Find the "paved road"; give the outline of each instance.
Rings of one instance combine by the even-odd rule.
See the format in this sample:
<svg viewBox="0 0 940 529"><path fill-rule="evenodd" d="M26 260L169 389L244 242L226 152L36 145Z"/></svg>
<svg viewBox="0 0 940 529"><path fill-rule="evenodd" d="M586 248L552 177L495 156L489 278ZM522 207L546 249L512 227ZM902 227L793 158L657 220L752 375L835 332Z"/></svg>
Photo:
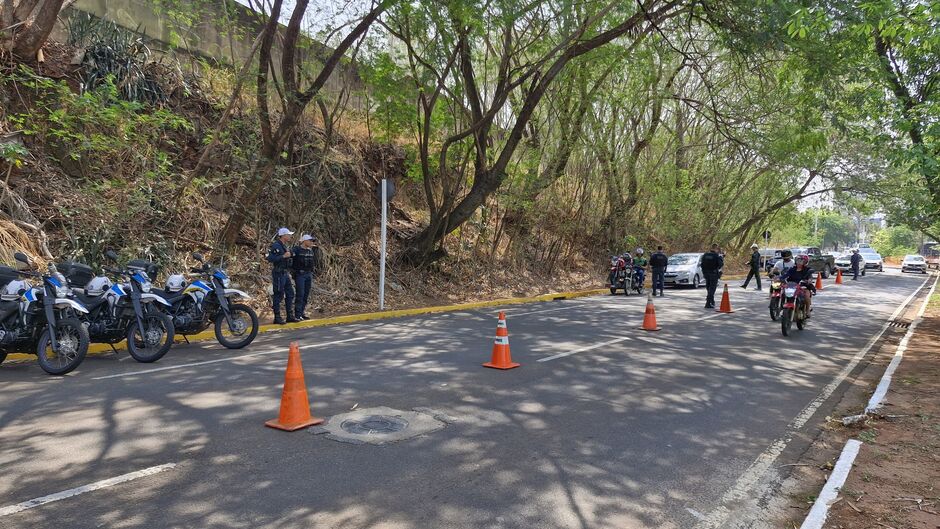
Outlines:
<svg viewBox="0 0 940 529"><path fill-rule="evenodd" d="M34 364L0 365L0 515L3 507L168 463L177 465L161 472L0 517L0 527L61 528L123 527L252 528L562 528L705 527L740 521L737 511L766 479L766 473L813 412L825 413L824 387L844 376L895 309L921 286L925 279L888 272L823 290L809 328L785 339L766 314L764 294L733 288L734 315L702 309L704 290L669 291L656 304L661 333L639 332L645 299L606 296L506 308L513 356L523 367L503 372L479 367L489 356L496 323L493 311L480 310L265 335L248 349L229 353L210 343L177 348L156 365L137 364L124 355L89 358L71 377L49 378ZM379 446L340 443L306 431L288 434L261 426L277 412L288 341L299 340L315 415L330 416L358 407L432 408L456 419L443 430L395 444Z"/></svg>

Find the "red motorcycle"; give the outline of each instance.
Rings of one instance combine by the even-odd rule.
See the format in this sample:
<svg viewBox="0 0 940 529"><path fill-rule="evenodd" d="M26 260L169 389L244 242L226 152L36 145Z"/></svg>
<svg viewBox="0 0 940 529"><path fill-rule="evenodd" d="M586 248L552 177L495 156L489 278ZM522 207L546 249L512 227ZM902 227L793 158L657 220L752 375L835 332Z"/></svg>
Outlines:
<svg viewBox="0 0 940 529"><path fill-rule="evenodd" d="M622 256L611 256L608 283L611 295L616 294L617 290L624 290L625 295L630 295L630 290L633 286L633 270L632 263L630 263Z"/></svg>
<svg viewBox="0 0 940 529"><path fill-rule="evenodd" d="M802 283L790 282L783 287L783 307L780 318L782 333L784 336L788 336L794 322L796 323L798 329L802 330L806 324L808 314L804 299L804 290L807 288Z"/></svg>

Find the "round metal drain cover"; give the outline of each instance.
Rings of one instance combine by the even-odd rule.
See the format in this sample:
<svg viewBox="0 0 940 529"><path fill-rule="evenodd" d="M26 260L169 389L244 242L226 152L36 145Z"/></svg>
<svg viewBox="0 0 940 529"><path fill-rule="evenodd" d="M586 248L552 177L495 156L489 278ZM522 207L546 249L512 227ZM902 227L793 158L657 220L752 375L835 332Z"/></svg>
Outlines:
<svg viewBox="0 0 940 529"><path fill-rule="evenodd" d="M403 419L397 417L384 415L371 415L366 417L357 419L351 419L343 421L340 426L342 430L351 434L361 435L372 434L387 434L401 431L408 427L408 422Z"/></svg>

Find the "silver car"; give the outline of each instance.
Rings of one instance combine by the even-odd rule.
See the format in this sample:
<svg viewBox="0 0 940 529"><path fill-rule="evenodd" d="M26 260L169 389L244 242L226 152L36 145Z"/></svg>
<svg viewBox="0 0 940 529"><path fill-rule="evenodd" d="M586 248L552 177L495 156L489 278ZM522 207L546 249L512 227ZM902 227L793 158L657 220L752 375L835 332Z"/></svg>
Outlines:
<svg viewBox="0 0 940 529"><path fill-rule="evenodd" d="M865 262L864 264L864 268L876 270L880 272L884 272L882 256L870 248L860 248L860 253L863 257Z"/></svg>
<svg viewBox="0 0 940 529"><path fill-rule="evenodd" d="M911 255L906 255L902 262L902 273L907 272L919 272L925 274L927 273L927 264L925 258L922 256L913 254Z"/></svg>
<svg viewBox="0 0 940 529"><path fill-rule="evenodd" d="M704 275L701 268L701 262L703 253L681 253L669 256L666 270L664 276L664 281L665 285L678 286L690 286L695 289L704 282Z"/></svg>
<svg viewBox="0 0 940 529"><path fill-rule="evenodd" d="M851 259L852 253L847 253L835 259L834 263L836 268L842 270L843 274L851 273ZM861 260L859 264L860 275L865 276L866 264L865 256L860 253Z"/></svg>

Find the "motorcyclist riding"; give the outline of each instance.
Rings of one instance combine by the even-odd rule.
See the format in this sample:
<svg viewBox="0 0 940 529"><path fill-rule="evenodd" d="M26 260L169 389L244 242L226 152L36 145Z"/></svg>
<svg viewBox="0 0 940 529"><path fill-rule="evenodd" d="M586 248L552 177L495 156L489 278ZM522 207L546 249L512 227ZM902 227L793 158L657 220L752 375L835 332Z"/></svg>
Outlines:
<svg viewBox="0 0 940 529"><path fill-rule="evenodd" d="M644 248L637 248L635 251L635 256L633 259L633 263L634 271L636 275L638 284L643 285L645 278L645 270L648 265L648 261L644 255Z"/></svg>
<svg viewBox="0 0 940 529"><path fill-rule="evenodd" d="M805 255L800 255L796 260L796 265L788 269L783 275L783 281L788 282L799 282L802 288L802 292L806 309L806 318L809 318L811 311L811 299L816 290L812 280L815 273L813 269L808 266L809 256Z"/></svg>
<svg viewBox="0 0 940 529"><path fill-rule="evenodd" d="M792 251L788 250L781 251L781 259L775 263L769 274L772 277L786 273L787 271L795 266L792 257Z"/></svg>

